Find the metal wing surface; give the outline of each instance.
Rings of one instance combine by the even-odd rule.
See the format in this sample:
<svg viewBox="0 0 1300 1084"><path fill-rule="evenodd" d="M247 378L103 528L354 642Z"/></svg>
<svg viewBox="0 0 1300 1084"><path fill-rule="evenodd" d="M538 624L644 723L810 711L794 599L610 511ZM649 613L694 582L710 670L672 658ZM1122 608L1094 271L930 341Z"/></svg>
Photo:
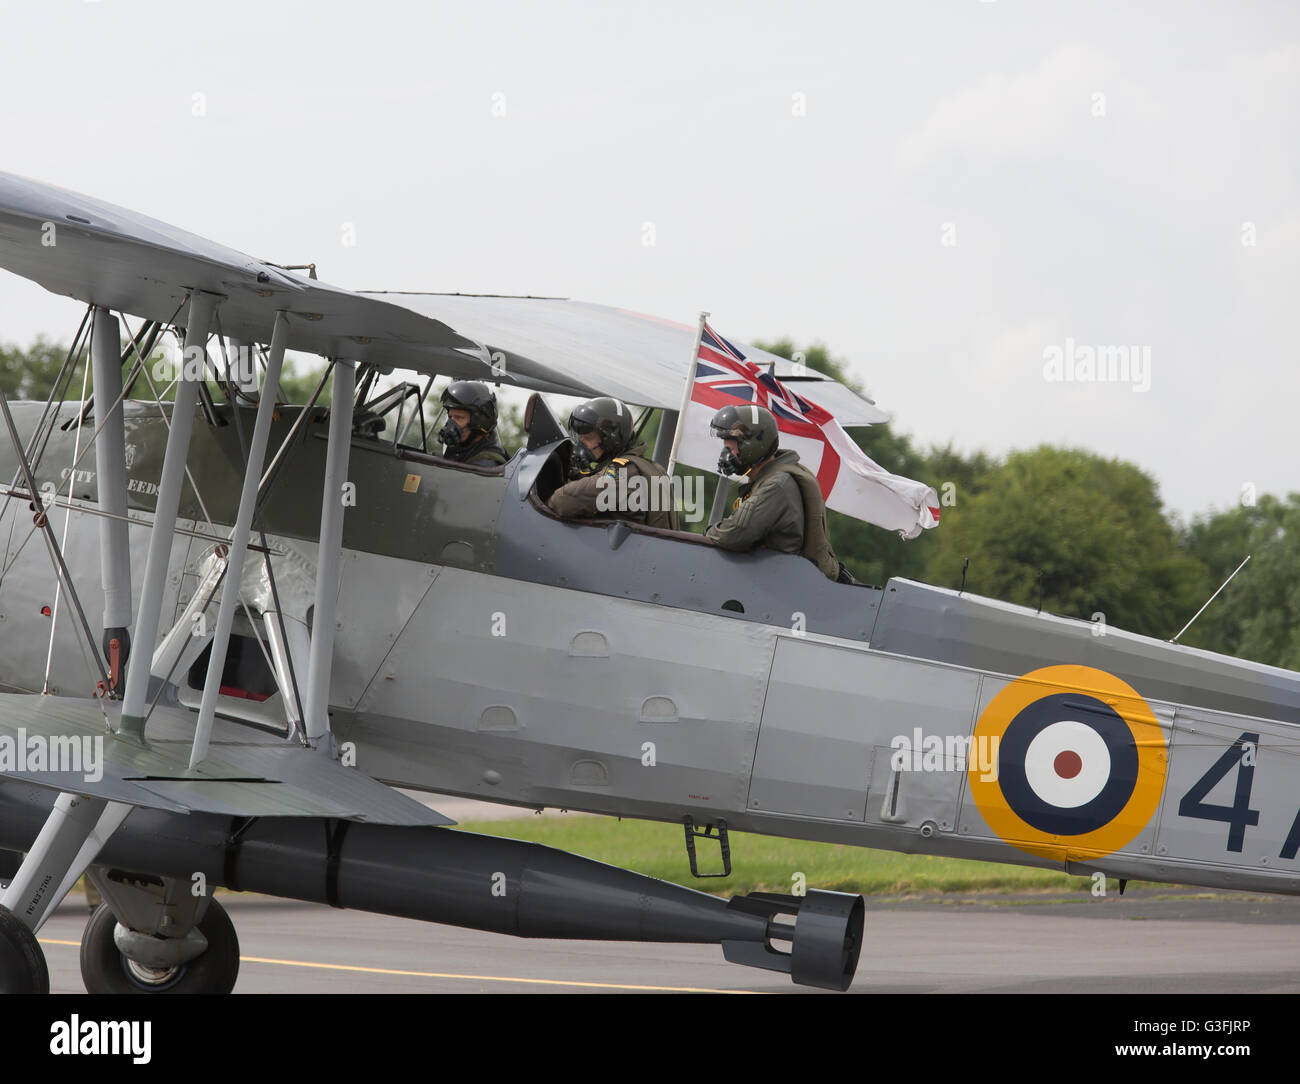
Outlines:
<svg viewBox="0 0 1300 1084"><path fill-rule="evenodd" d="M343 356L385 368L398 367L470 378L490 373L479 345L442 324L402 307L367 298L290 272L143 215L53 186L0 172L0 266L36 282L52 292L158 321L171 321L189 291L197 289L224 296L218 315L223 333L247 342L267 342L277 310L291 314L289 348L328 357Z"/></svg>
<svg viewBox="0 0 1300 1084"><path fill-rule="evenodd" d="M325 753L287 743L282 738L218 719L214 726L209 754L195 771L188 768L195 716L184 709L157 707L150 719L148 749L107 734L98 701L26 694L0 694L0 776L117 802L181 813L198 812L245 816L326 817L395 825L448 825L456 822L353 768L344 767ZM53 771L55 751L75 742L84 750L79 770ZM85 740L98 741L103 756L84 757ZM34 767L28 750L43 748L44 760ZM121 710L119 704L110 704L109 712Z"/></svg>
<svg viewBox="0 0 1300 1084"><path fill-rule="evenodd" d="M461 333L483 344L505 367L504 383L520 376L552 386L539 388L578 395L611 395L637 405L678 410L689 368L696 327L619 308L565 299L478 295L370 292L363 295L375 299L387 298L457 329ZM841 383L808 369L799 374L791 361L736 340L736 344L750 361L764 365L775 363L775 374L800 394L827 409L846 427L887 422L888 414Z"/></svg>
<svg viewBox="0 0 1300 1084"><path fill-rule="evenodd" d="M222 333L247 342L267 342L277 311L290 314L288 348L330 357L345 357L386 369L399 368L460 379L483 379L533 390L583 396L608 393L636 405L678 409L689 364L695 328L625 310L569 300L468 295L355 293L298 275L139 213L45 183L0 172L0 266L61 295L154 320L172 321L190 291L201 290L223 296L218 315ZM794 376L791 362L739 343L752 361L776 363L776 373L849 426L887 421L885 412L842 385L812 372ZM505 360L504 373L493 368L494 354Z"/></svg>

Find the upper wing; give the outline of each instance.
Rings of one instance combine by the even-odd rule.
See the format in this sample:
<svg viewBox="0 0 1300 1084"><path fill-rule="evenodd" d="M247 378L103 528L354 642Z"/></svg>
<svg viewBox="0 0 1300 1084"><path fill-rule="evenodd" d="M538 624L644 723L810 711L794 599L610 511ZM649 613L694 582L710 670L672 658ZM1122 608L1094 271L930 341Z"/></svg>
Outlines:
<svg viewBox="0 0 1300 1084"><path fill-rule="evenodd" d="M444 322L486 346L504 383L513 383L519 377L550 383L552 390L581 395L610 395L637 405L679 409L697 328L628 310L565 299L478 295L374 292L362 296L391 299L414 311ZM888 421L888 414L847 387L813 370L800 370L788 360L743 343L736 343L748 359L758 364L775 363L775 374L804 396L829 410L844 427Z"/></svg>
<svg viewBox="0 0 1300 1084"><path fill-rule="evenodd" d="M0 265L59 294L158 321L171 321L192 289L222 295L219 317L222 333L247 342L267 342L277 310L291 315L288 348L330 357L346 357L385 369L398 368L574 395L610 394L637 405L678 409L689 364L695 328L619 309L559 299L423 294L361 294L303 277L143 215L47 184L0 172ZM811 372L796 379L799 392L831 411L844 426L885 421L885 412L838 383ZM790 376L791 363L747 346L741 347L755 362L776 361L778 376Z"/></svg>
<svg viewBox="0 0 1300 1084"><path fill-rule="evenodd" d="M438 321L288 272L143 215L43 183L0 173L0 265L58 294L159 321L171 321L191 289L224 296L218 315L223 333L247 342L267 342L278 310L298 315L290 323L288 347L329 357L342 356L380 366L444 372L461 377L481 377L489 371L478 345Z"/></svg>

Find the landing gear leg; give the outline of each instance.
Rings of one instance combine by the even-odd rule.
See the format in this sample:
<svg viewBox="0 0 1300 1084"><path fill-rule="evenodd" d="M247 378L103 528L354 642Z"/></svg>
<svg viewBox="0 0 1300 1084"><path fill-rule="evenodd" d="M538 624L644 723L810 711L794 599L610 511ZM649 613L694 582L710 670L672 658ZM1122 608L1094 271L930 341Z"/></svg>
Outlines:
<svg viewBox="0 0 1300 1084"><path fill-rule="evenodd" d="M130 806L64 793L57 798L45 825L0 898L0 990L14 992L49 993L48 970L35 935L54 906L60 902L129 811Z"/></svg>

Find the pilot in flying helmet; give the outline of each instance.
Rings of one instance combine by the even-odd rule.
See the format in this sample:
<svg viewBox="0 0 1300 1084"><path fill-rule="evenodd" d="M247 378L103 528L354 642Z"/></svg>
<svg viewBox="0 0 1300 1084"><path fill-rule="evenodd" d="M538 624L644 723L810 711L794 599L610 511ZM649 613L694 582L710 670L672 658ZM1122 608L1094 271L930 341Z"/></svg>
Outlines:
<svg viewBox="0 0 1300 1084"><path fill-rule="evenodd" d="M634 445L635 428L630 409L621 401L605 396L580 403L570 414L568 427L573 446L570 470L571 481L555 490L547 504L561 516L581 518L618 518L674 530L679 527L675 507L661 507L658 500L628 500L630 494L644 495L650 490L649 479L666 476L664 469L648 457L645 444Z"/></svg>
<svg viewBox="0 0 1300 1084"><path fill-rule="evenodd" d="M436 435L444 444L443 456L456 462L487 466L504 464L508 458L496 432L497 418L497 399L486 384L477 381L462 380L450 383L441 396L441 405L448 419Z"/></svg>

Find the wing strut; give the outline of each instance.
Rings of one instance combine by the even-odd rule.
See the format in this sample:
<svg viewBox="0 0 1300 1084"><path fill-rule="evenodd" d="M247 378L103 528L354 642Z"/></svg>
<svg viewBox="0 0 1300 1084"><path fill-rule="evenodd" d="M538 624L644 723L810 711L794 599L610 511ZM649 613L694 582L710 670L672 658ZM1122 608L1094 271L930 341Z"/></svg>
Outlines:
<svg viewBox="0 0 1300 1084"><path fill-rule="evenodd" d="M132 604L125 441L120 324L110 311L96 306L91 344L94 387L100 422L95 435L98 505L105 514L99 521L101 572L105 600L103 618L103 651L110 664L109 695L120 696L122 675L129 659Z"/></svg>
<svg viewBox="0 0 1300 1084"><path fill-rule="evenodd" d="M135 642L146 645L145 650L137 652L128 671L119 735L144 745L145 716L144 711L150 675L152 647L156 642L166 579L184 479L187 455L193 426L197 387L204 377L203 369L191 363L193 357L202 355L218 296L197 290L192 294L187 320L185 346L159 486L136 628Z"/></svg>
<svg viewBox="0 0 1300 1084"><path fill-rule="evenodd" d="M345 492L352 428L355 361L335 358L332 363L334 374L322 501L322 508L305 711L307 740L315 742L329 733L328 697L333 658L336 607L339 588Z"/></svg>
<svg viewBox="0 0 1300 1084"><path fill-rule="evenodd" d="M251 524L257 500L259 482L264 464L290 323L284 311L279 311L275 320L263 389L257 412L236 519L230 542L224 589L218 615L189 764L191 771L206 755L242 578L244 561L250 538ZM231 411L240 409L232 400Z"/></svg>

